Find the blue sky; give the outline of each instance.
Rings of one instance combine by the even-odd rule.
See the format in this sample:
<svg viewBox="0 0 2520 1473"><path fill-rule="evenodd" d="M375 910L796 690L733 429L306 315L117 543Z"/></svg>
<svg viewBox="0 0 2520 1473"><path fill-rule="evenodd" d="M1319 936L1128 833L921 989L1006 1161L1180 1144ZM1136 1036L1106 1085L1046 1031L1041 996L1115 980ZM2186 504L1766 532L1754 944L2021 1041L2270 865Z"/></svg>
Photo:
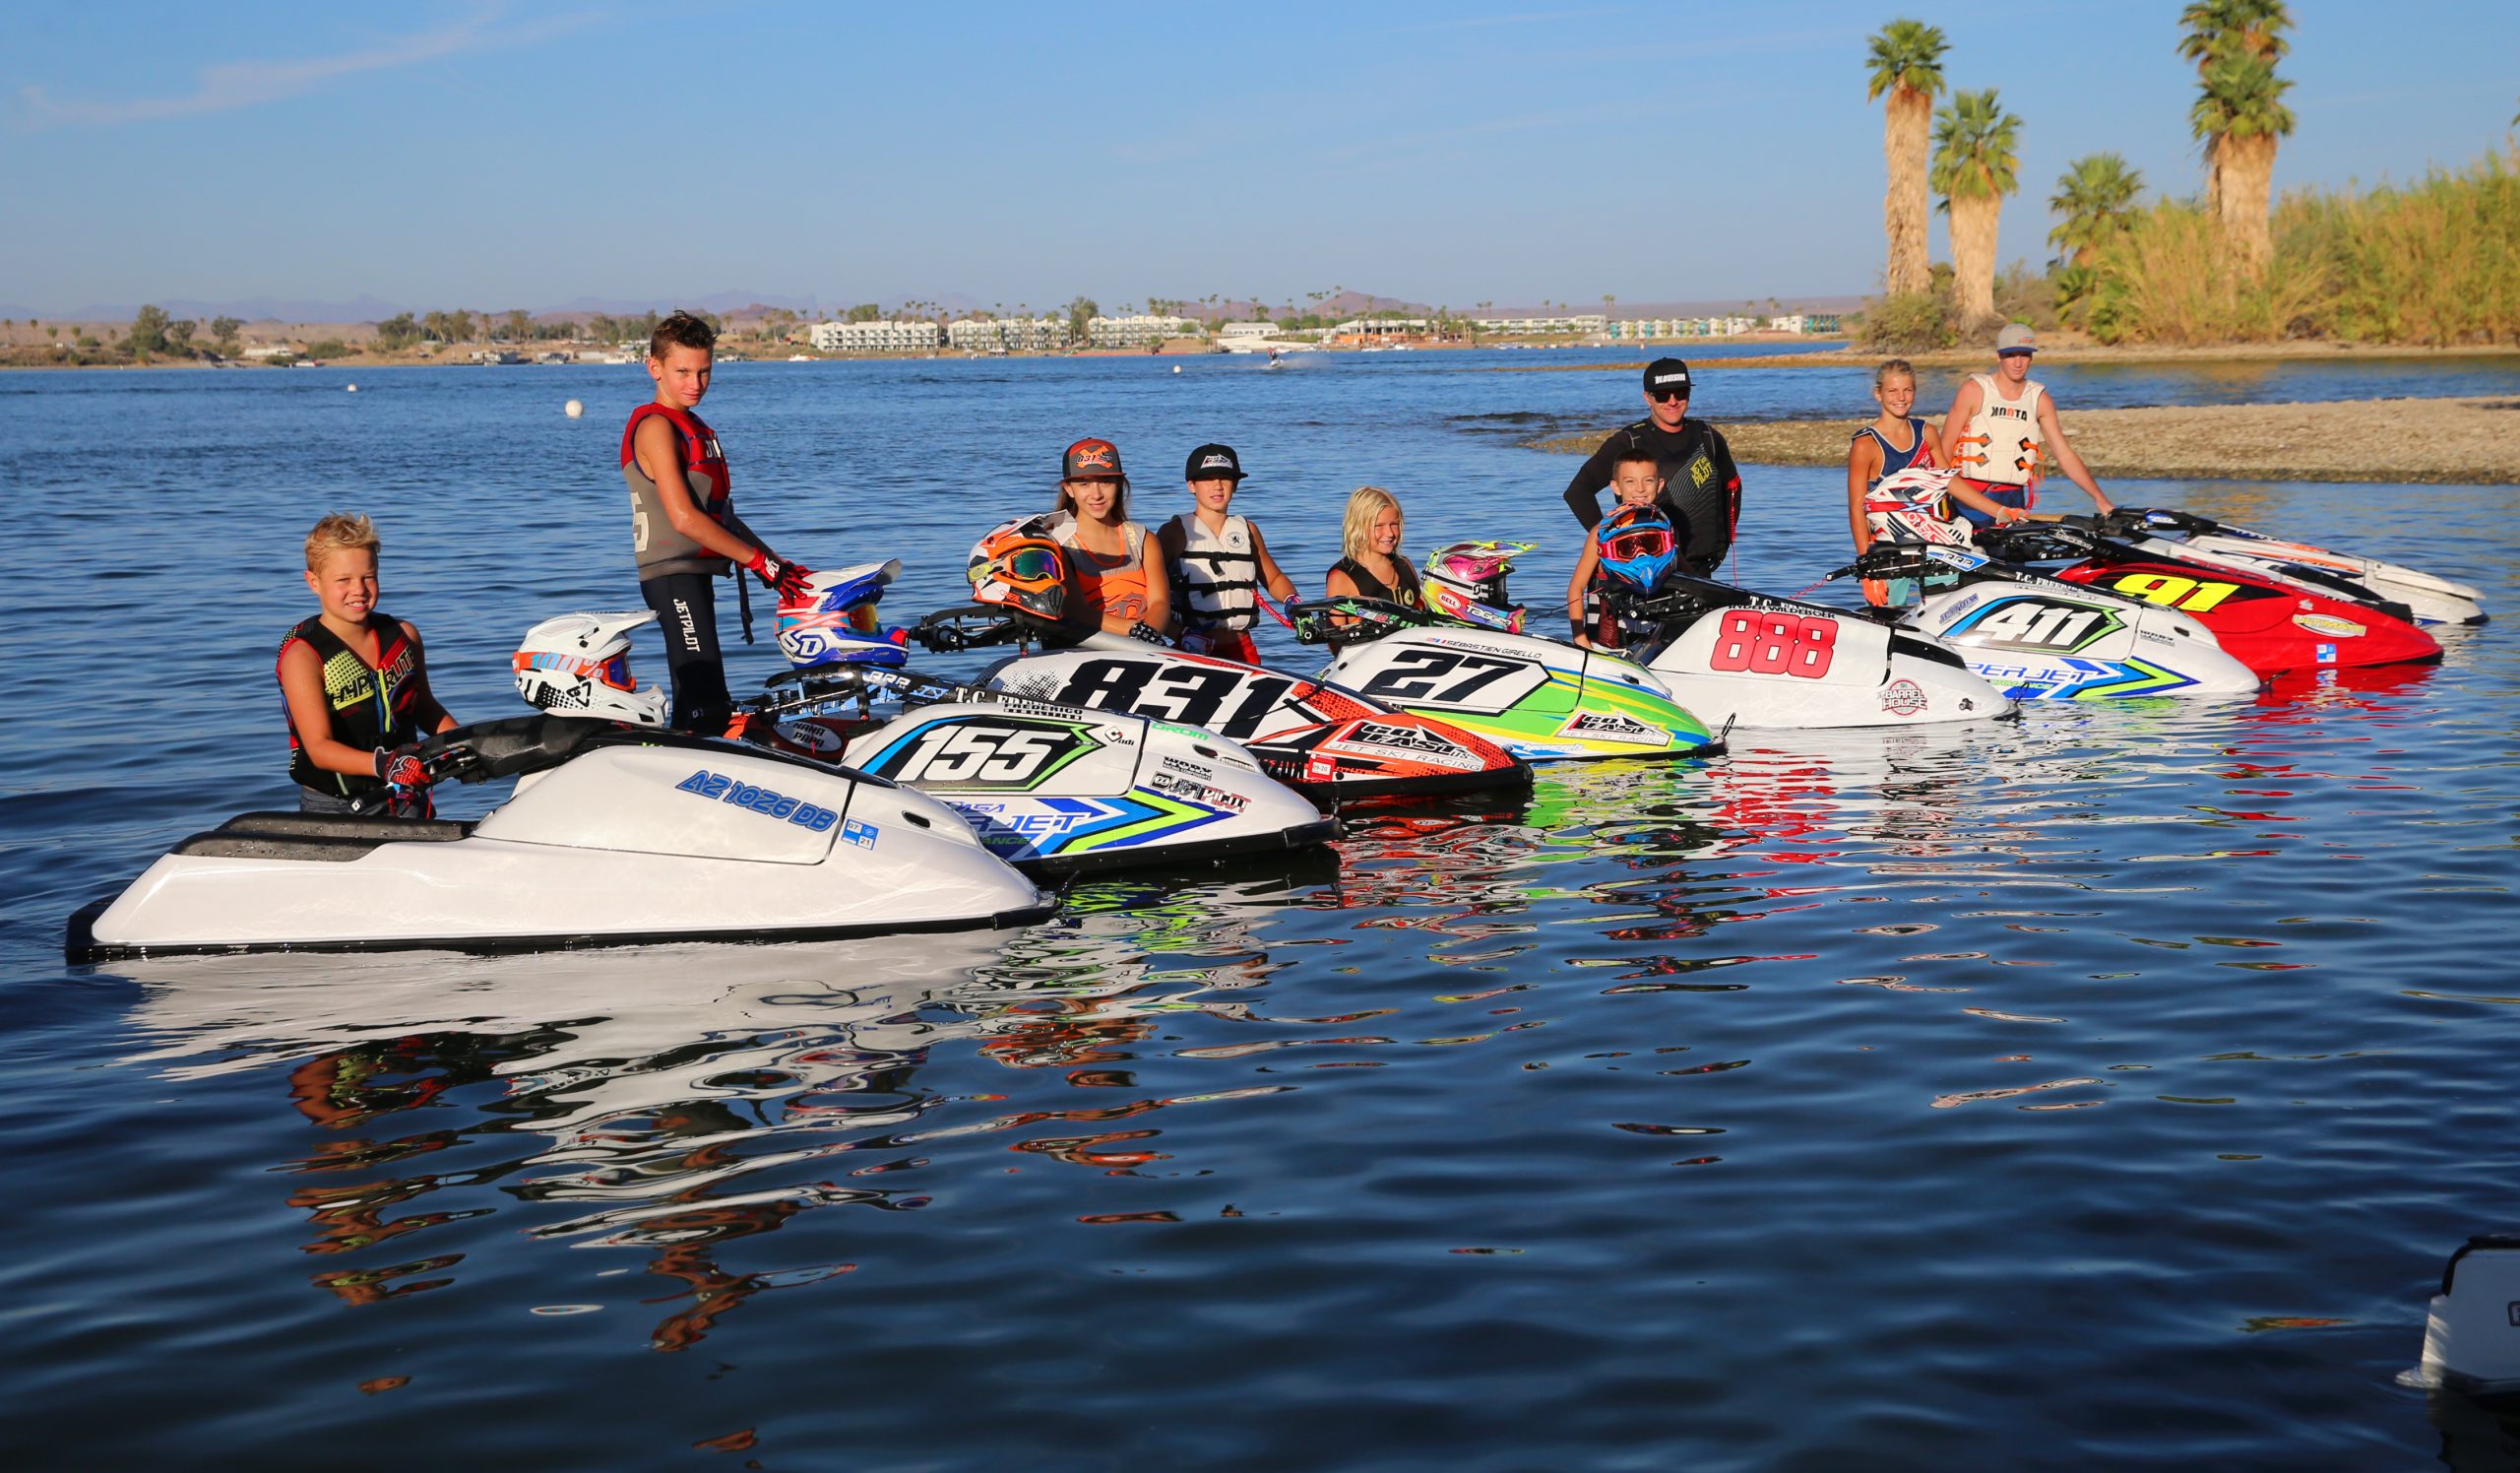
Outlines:
<svg viewBox="0 0 2520 1473"><path fill-rule="evenodd" d="M1861 92L1864 37L1902 14L1945 27L1953 86L1996 86L2022 119L2023 193L2005 210L2003 256L2045 258L2046 194L2070 157L2117 149L2158 188L2193 190L2192 70L2174 54L2176 4L1756 4L858 6L565 0L552 6L127 5L18 8L0 76L0 301L39 310L157 298L378 297L419 305L538 306L584 295L665 300L735 288L843 301L964 293L983 303L1262 293L1274 301L1337 285L1443 303L1698 299L1870 290L1879 270L1880 112ZM2520 95L2520 5L2297 2L2292 99L2301 125L2280 156L2277 186L2409 175L2502 145Z"/></svg>

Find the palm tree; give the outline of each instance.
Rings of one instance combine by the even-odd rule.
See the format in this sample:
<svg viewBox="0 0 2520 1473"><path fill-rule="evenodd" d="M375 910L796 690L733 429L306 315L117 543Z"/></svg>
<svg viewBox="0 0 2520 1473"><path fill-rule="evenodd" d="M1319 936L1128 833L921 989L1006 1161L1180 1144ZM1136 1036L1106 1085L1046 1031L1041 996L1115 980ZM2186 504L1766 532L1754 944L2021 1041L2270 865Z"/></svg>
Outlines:
<svg viewBox="0 0 2520 1473"><path fill-rule="evenodd" d="M2069 268L2080 264L2084 254L2117 232L2144 186L2140 171L2129 167L2120 154L2106 152L2075 159L2057 181L2057 192L2048 201L2049 209L2063 219L2048 234L2049 243L2059 249L2061 262Z"/></svg>
<svg viewBox="0 0 2520 1473"><path fill-rule="evenodd" d="M1888 253L1884 284L1887 295L1921 293L1930 288L1928 257L1928 128L1934 96L1942 90L1941 60L1948 43L1941 29L1911 20L1896 20L1871 38L1868 59L1871 69L1866 101L1887 96L1883 144L1887 176L1884 215Z"/></svg>
<svg viewBox="0 0 2520 1473"><path fill-rule="evenodd" d="M2271 61L2237 52L2218 58L2204 71L2199 96L2190 113L2192 127L2213 160L2214 202L2225 239L2246 271L2261 272L2272 253L2269 220L2271 177L2280 138L2293 132L2296 117L2281 99L2293 83L2276 75Z"/></svg>
<svg viewBox="0 0 2520 1473"><path fill-rule="evenodd" d="M2271 65L2290 50L2281 32L2293 24L2283 0L2193 0L2182 9L2179 54L2195 64L2201 81L2217 62L2231 56L2252 57ZM2205 138L2207 211L2220 218L2223 164L2218 138Z"/></svg>
<svg viewBox="0 0 2520 1473"><path fill-rule="evenodd" d="M1949 217L1957 304L1964 329L1977 328L1993 317L1992 285L2003 197L2017 191L2017 138L2020 121L2000 108L1994 88L1975 93L1955 93L1949 105L1936 114L1930 181Z"/></svg>

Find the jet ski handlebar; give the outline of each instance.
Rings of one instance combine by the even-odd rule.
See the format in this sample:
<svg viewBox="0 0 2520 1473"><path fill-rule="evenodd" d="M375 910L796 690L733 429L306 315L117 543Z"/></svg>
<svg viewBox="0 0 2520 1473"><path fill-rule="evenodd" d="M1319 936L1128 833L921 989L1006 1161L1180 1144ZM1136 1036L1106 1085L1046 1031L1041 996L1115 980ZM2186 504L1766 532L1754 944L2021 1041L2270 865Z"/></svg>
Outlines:
<svg viewBox="0 0 2520 1473"><path fill-rule="evenodd" d="M1006 643L1020 643L1034 636L1036 631L1017 616L997 607L974 603L939 609L922 616L915 625L907 630L909 637L933 653L949 653Z"/></svg>
<svg viewBox="0 0 2520 1473"><path fill-rule="evenodd" d="M1361 643L1410 628L1438 626L1454 622L1425 610L1411 608L1395 602L1354 595L1343 595L1287 604L1287 617L1299 644Z"/></svg>
<svg viewBox="0 0 2520 1473"><path fill-rule="evenodd" d="M2171 508L2120 507L2100 517L2087 519L2101 536L2115 538L2146 531L2169 531L2191 534L2209 534L2223 530L2222 525L2212 519Z"/></svg>
<svg viewBox="0 0 2520 1473"><path fill-rule="evenodd" d="M554 767L606 740L635 739L642 729L615 721L540 713L461 726L422 739L411 751L431 783L449 780L470 783L522 775ZM353 801L353 811L364 814L383 810L393 800L388 792Z"/></svg>

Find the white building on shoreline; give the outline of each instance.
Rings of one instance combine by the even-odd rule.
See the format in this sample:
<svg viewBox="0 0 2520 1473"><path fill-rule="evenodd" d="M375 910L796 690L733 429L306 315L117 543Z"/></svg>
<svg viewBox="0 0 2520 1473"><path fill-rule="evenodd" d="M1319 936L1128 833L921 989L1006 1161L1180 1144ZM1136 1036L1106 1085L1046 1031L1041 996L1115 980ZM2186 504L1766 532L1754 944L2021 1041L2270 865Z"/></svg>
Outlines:
<svg viewBox="0 0 2520 1473"><path fill-rule="evenodd" d="M943 343L944 333L936 322L912 319L817 323L810 330L810 340L816 351L854 352L932 352Z"/></svg>
<svg viewBox="0 0 2520 1473"><path fill-rule="evenodd" d="M1606 314L1575 314L1563 316L1496 318L1473 318L1473 325L1480 333L1505 336L1531 336L1595 334L1607 332L1611 323Z"/></svg>
<svg viewBox="0 0 2520 1473"><path fill-rule="evenodd" d="M1200 325L1192 319L1175 316L1135 314L1122 317L1092 316L1087 323L1088 344L1095 348L1124 348L1150 346L1174 338L1196 337L1201 335Z"/></svg>
<svg viewBox="0 0 2520 1473"><path fill-rule="evenodd" d="M975 352L1060 351L1069 345L1069 324L1065 319L1045 315L1032 319L967 318L951 322L946 329L947 342L955 349Z"/></svg>

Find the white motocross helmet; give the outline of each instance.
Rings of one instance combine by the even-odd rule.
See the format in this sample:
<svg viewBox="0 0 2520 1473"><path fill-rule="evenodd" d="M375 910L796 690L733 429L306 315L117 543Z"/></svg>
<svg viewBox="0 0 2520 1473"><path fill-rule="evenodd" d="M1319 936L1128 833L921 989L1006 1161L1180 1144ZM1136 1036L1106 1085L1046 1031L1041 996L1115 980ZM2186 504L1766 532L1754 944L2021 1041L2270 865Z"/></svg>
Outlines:
<svg viewBox="0 0 2520 1473"><path fill-rule="evenodd" d="M630 632L659 618L654 609L634 611L568 613L541 622L529 631L512 660L516 687L530 704L553 714L616 720L650 726L665 725L669 699L662 688L641 689L629 670Z"/></svg>

